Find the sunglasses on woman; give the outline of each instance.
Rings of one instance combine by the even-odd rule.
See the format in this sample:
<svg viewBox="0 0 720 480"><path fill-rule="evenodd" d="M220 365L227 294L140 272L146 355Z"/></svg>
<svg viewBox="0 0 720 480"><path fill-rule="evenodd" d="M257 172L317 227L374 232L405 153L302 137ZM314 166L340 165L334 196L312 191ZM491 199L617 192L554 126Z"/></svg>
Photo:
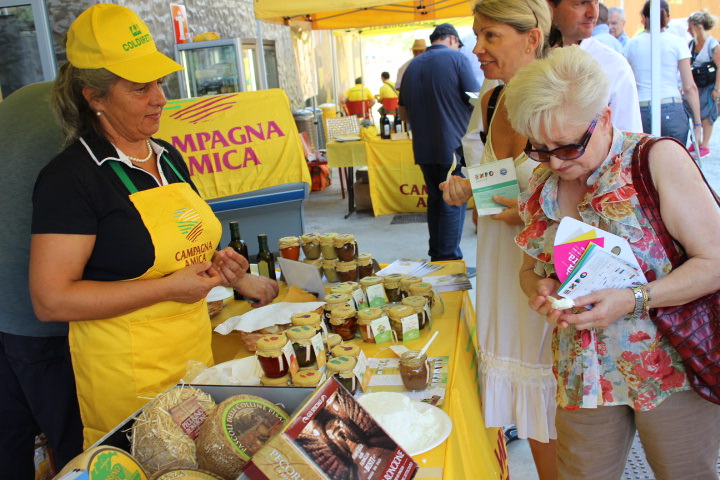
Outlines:
<svg viewBox="0 0 720 480"><path fill-rule="evenodd" d="M590 124L589 127L581 139L579 143L572 143L560 146L551 150L542 148L538 149L533 149L529 139L524 151L528 157L536 161L543 163L549 162L552 156L564 161L575 160L583 155L592 136L600 115L599 113Z"/></svg>

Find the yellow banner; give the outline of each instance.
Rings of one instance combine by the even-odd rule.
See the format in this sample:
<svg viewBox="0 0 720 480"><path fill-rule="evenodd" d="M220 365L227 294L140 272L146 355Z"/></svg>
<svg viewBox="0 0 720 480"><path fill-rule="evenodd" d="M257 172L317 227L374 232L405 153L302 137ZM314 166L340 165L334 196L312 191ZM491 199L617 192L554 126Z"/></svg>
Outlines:
<svg viewBox="0 0 720 480"><path fill-rule="evenodd" d="M182 153L189 168L192 179L204 199L210 199L249 192L277 185L298 182L310 183L310 176L295 122L285 92L279 88L254 92L235 93L190 99L169 100L164 110L161 128L157 136L169 142Z"/></svg>
<svg viewBox="0 0 720 480"><path fill-rule="evenodd" d="M396 213L412 213L425 212L427 208L427 192L422 171L414 162L414 157L412 149L412 140L378 140L366 142L366 156L368 168L370 193L375 216Z"/></svg>

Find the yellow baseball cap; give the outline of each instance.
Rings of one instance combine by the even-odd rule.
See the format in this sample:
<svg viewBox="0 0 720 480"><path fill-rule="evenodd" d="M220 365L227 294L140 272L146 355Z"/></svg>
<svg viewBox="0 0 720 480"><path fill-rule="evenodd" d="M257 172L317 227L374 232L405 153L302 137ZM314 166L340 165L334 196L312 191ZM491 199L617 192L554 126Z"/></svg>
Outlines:
<svg viewBox="0 0 720 480"><path fill-rule="evenodd" d="M71 25L68 32L66 46L68 62L76 68L89 69L104 68L124 79L138 83L152 82L184 67L158 51L148 28L135 12L123 6L112 4L96 4L81 13Z"/></svg>

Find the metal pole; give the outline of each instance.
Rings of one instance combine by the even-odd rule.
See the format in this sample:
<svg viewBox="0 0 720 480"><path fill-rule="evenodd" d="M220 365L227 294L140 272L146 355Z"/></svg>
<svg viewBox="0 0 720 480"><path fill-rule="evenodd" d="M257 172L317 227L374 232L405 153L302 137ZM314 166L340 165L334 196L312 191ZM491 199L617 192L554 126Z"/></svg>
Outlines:
<svg viewBox="0 0 720 480"><path fill-rule="evenodd" d="M268 88L267 79L266 65L264 55L264 48L262 28L261 21L256 19L257 38L258 46L258 54L259 58L258 61L260 69L261 76L259 88L263 90Z"/></svg>
<svg viewBox="0 0 720 480"><path fill-rule="evenodd" d="M650 11L651 58L651 133L656 136L660 136L661 130L661 51L660 4L659 0L652 0Z"/></svg>

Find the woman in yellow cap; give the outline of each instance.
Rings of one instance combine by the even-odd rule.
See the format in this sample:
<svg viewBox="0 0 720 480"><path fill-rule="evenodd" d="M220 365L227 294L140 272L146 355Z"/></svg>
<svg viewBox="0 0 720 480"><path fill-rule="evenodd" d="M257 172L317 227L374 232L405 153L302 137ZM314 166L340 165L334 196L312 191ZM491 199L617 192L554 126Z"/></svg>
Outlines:
<svg viewBox="0 0 720 480"><path fill-rule="evenodd" d="M247 260L229 249L216 252L222 228L208 205L198 195L180 153L167 142L150 137L158 131L165 98L162 88L163 77L183 67L157 51L146 24L131 10L114 4L97 4L84 11L69 28L67 42L68 63L62 67L55 82L52 101L64 129L67 146L39 175L34 189L30 273L30 288L35 311L40 320L70 322L71 350L84 429L85 447L89 446L156 395L176 383L184 372L187 359L212 363L210 323L204 299L211 288L220 285L231 286L256 301L255 306L270 302L277 294L277 284L265 278L246 274Z"/></svg>

